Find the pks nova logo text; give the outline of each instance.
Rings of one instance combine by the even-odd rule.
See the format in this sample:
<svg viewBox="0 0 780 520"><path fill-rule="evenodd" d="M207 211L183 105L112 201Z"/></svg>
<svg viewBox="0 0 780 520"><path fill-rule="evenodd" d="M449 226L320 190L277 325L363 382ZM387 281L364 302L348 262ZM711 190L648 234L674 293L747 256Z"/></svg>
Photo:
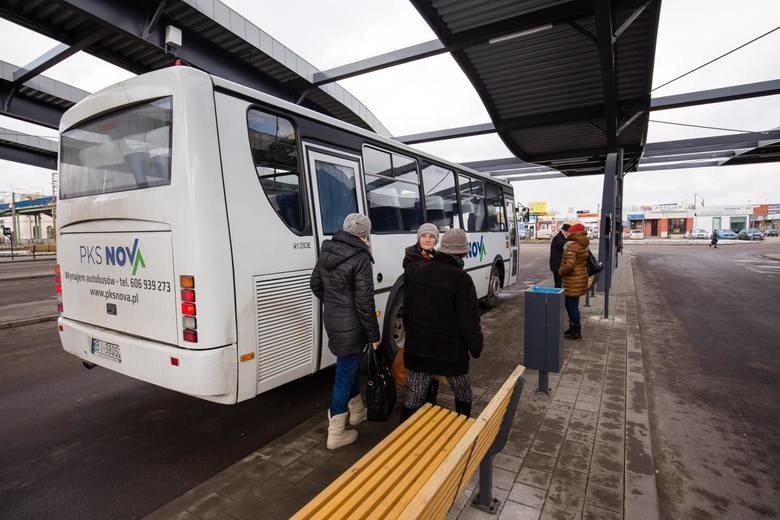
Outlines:
<svg viewBox="0 0 780 520"><path fill-rule="evenodd" d="M132 275L136 275L137 271L139 267L146 267L143 256L139 247L139 239L136 238L133 243L132 248L125 246L95 246L83 245L79 246L80 252L80 263L85 263L89 264L118 266L122 267L126 265L132 266Z"/></svg>
<svg viewBox="0 0 780 520"><path fill-rule="evenodd" d="M478 242L474 241L469 244L470 248L469 249L468 258L479 257L479 261L482 261L486 254L486 248L484 242L484 236L480 236L480 240Z"/></svg>

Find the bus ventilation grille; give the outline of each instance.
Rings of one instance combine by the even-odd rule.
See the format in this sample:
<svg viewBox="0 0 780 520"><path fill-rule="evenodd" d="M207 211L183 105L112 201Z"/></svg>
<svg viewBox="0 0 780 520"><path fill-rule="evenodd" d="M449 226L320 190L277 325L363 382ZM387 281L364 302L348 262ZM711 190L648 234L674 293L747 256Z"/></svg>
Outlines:
<svg viewBox="0 0 780 520"><path fill-rule="evenodd" d="M255 278L255 287L257 318L257 348L258 382L262 382L291 370L311 363L313 348L313 296L309 287L310 272L274 277L276 278L259 277Z"/></svg>

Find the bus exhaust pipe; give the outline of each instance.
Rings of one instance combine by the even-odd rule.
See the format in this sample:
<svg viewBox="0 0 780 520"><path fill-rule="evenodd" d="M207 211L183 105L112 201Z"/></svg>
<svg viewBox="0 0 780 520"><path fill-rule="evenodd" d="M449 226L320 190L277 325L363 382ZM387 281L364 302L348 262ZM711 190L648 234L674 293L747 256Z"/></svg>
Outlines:
<svg viewBox="0 0 780 520"><path fill-rule="evenodd" d="M96 367L98 365L85 361L82 362L82 363L85 368L90 370Z"/></svg>

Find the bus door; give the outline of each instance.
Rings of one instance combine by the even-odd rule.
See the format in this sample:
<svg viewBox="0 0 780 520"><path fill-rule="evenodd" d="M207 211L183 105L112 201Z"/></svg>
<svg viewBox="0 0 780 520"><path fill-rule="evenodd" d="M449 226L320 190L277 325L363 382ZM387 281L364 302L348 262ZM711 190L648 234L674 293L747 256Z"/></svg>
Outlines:
<svg viewBox="0 0 780 520"><path fill-rule="evenodd" d="M304 142L304 148L311 194L313 222L318 252L323 241L332 238L333 234L341 229L346 216L351 213L365 213L364 208L363 182L361 176L360 157ZM321 325L321 349L320 368L334 364L336 359L327 347L327 335ZM322 310L320 305L319 317L321 322Z"/></svg>
<svg viewBox="0 0 780 520"><path fill-rule="evenodd" d="M517 210L513 198L504 194L505 205L508 223L510 250L510 268L506 271L510 274L507 278L506 285L510 285L516 283L519 268L518 264L519 260L518 255L518 242L519 240L518 233Z"/></svg>

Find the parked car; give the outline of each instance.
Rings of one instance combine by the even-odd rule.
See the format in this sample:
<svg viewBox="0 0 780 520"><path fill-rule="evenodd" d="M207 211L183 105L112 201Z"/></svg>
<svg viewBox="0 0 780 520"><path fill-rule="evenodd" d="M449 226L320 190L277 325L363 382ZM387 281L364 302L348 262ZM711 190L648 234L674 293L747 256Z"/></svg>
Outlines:
<svg viewBox="0 0 780 520"><path fill-rule="evenodd" d="M719 231L719 239L724 240L724 239L735 240L738 238L736 233L733 231L729 229L723 229Z"/></svg>
<svg viewBox="0 0 780 520"><path fill-rule="evenodd" d="M766 231L765 229L764 236L767 237L777 237L779 234L777 229L767 229Z"/></svg>
<svg viewBox="0 0 780 520"><path fill-rule="evenodd" d="M645 239L644 234L642 229L633 229L631 230L630 230L628 238L631 239Z"/></svg>
<svg viewBox="0 0 780 520"><path fill-rule="evenodd" d="M695 230L691 231L690 238L695 239L705 239L710 238L711 234L704 229L693 229Z"/></svg>
<svg viewBox="0 0 780 520"><path fill-rule="evenodd" d="M762 233L758 230L754 228L747 229L742 229L738 234L738 239L743 240L763 240L764 238Z"/></svg>

